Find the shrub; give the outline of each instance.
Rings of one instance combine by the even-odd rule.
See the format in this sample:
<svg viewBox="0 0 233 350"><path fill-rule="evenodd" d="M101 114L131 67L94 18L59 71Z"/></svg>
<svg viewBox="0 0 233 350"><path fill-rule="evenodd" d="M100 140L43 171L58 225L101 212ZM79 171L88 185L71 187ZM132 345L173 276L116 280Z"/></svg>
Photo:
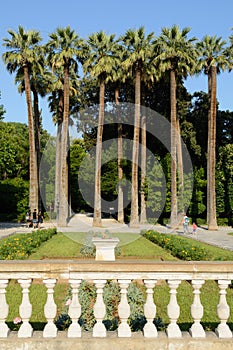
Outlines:
<svg viewBox="0 0 233 350"><path fill-rule="evenodd" d="M146 322L146 319L144 315L144 307L145 299L143 289L144 287L131 282L128 288L127 296L130 307L131 313L128 321L132 331L142 330ZM82 312L79 321L79 323L84 330L90 331L93 327L96 321L94 316L93 307L96 301L96 287L92 282L83 281L80 286L79 291L79 300ZM113 331L117 329L119 323L118 306L120 302L120 289L117 283L111 280L106 282L103 292L103 299L106 306L106 314L103 322L107 330ZM65 308L55 321L56 326L61 330L67 329L71 322L71 320L68 315L68 307L66 302ZM162 329L163 326L161 318L154 319L154 324L158 326L158 329ZM70 288L66 301L72 297L72 292Z"/></svg>
<svg viewBox="0 0 233 350"><path fill-rule="evenodd" d="M228 226L228 218L217 218L217 224L220 226Z"/></svg>
<svg viewBox="0 0 233 350"><path fill-rule="evenodd" d="M194 242L189 240L184 237L168 234L159 233L151 230L150 231L144 232L143 236L156 244L162 247L168 251L174 256L182 260L190 261L192 260L196 261L205 260L211 260L212 258L209 253L208 250L200 246Z"/></svg>
<svg viewBox="0 0 233 350"><path fill-rule="evenodd" d="M53 229L41 230L35 231L24 234L15 235L1 240L0 247L0 260L16 260L14 259L22 260L26 259L44 242L50 239L56 232L56 228L51 228Z"/></svg>

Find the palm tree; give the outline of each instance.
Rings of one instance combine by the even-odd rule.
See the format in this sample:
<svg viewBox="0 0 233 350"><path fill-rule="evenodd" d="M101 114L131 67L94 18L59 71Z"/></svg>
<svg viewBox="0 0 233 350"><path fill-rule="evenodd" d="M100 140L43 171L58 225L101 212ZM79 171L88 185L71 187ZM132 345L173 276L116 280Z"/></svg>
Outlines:
<svg viewBox="0 0 233 350"><path fill-rule="evenodd" d="M71 65L77 71L78 67L77 60L82 63L85 53L85 42L68 26L65 28L59 28L53 33L49 35L50 39L47 44L46 47L48 51L48 60L51 64L54 70L59 69L62 67L63 71L63 116L62 129L61 152L61 185L59 195L59 212L58 225L62 226L66 226L69 212L68 201L68 137L69 139L68 131L69 113L70 75L70 69Z"/></svg>
<svg viewBox="0 0 233 350"><path fill-rule="evenodd" d="M123 61L123 65L124 69L128 70L135 79L135 103L134 126L133 153L132 151L132 167L131 204L130 227L137 227L139 223L138 207L138 171L139 149L140 125L140 117L141 95L141 84L142 74L144 69L147 64L148 57L151 57L151 43L155 33L150 33L146 37L144 27L141 27L137 30L129 29L121 38L124 44L125 48L125 60Z"/></svg>
<svg viewBox="0 0 233 350"><path fill-rule="evenodd" d="M181 30L175 25L170 28L162 28L162 32L155 44L156 51L158 51L154 61L157 67L158 65L162 72L169 72L170 80L170 109L171 117L170 115L171 127L171 212L170 225L173 227L177 225L178 217L177 192L177 165L176 161L177 153L177 140L180 136L180 131L177 132L177 123L176 94L177 78L180 76L186 78L188 74L193 74L196 66L196 60L197 54L193 42L197 39L193 37L188 40L187 36L190 31L190 28L185 28Z"/></svg>
<svg viewBox="0 0 233 350"><path fill-rule="evenodd" d="M36 47L41 40L40 33L37 31L32 30L28 31L24 31L23 26L18 26L18 32L11 30L7 30L11 37L11 39L5 38L3 45L9 50L3 54L3 60L7 67L7 69L10 73L17 72L22 69L23 73L25 90L28 115L29 140L30 168L30 178L29 201L30 208L38 208L38 170L36 153L35 146L35 136L31 92L30 75L32 71L33 62L36 60Z"/></svg>
<svg viewBox="0 0 233 350"><path fill-rule="evenodd" d="M34 130L35 144L36 160L37 158L38 186L40 182L39 178L40 168L41 152L40 137L42 129L41 116L41 111L39 107L39 96L43 97L46 95L48 82L51 80L51 76L47 69L45 64L45 60L43 51L43 47L38 47L38 45L35 49L35 58L30 67L30 82L31 90L33 98L32 101L33 108ZM21 95L25 91L25 87L24 76L23 68L19 68L16 74L15 81L18 85L18 90ZM42 207L41 196L40 189L38 192L38 208L41 209Z"/></svg>
<svg viewBox="0 0 233 350"><path fill-rule="evenodd" d="M218 230L216 215L216 201L215 178L216 154L216 115L217 111L216 90L216 80L217 74L229 67L230 63L228 60L225 50L225 46L226 42L221 37L217 38L216 36L211 37L206 35L203 40L197 43L197 49L198 47L200 57L199 62L200 66L208 76L208 91L209 101L208 124L208 138L207 161L207 222L209 230Z"/></svg>
<svg viewBox="0 0 233 350"><path fill-rule="evenodd" d="M94 211L93 226L101 226L102 222L101 217L101 164L102 142L103 128L104 120L104 116L105 84L111 80L112 67L116 66L119 60L118 56L116 55L118 46L115 40L115 34L108 35L101 31L100 32L93 34L89 36L88 43L90 47L90 55L84 63L83 68L85 73L89 73L91 77L97 78L99 83L99 108L98 125L97 136L96 153L95 176L94 203Z"/></svg>

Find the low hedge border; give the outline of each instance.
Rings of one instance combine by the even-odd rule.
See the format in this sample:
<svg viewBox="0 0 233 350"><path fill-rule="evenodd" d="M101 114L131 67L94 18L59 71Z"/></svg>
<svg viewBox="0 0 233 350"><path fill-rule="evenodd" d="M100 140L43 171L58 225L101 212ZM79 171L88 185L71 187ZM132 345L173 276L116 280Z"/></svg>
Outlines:
<svg viewBox="0 0 233 350"><path fill-rule="evenodd" d="M0 260L22 260L26 259L44 242L50 239L53 235L57 233L56 228L38 230L23 234L18 234L5 238L0 241Z"/></svg>
<svg viewBox="0 0 233 350"><path fill-rule="evenodd" d="M222 255L214 254L214 255L205 247L200 245L200 242L196 242L192 239L191 239L177 235L161 233L151 230L148 231L144 232L143 231L142 236L146 238L152 242L160 246L166 250L179 259L187 261L207 261L228 260L232 260L232 257L228 259L227 257L223 259Z"/></svg>

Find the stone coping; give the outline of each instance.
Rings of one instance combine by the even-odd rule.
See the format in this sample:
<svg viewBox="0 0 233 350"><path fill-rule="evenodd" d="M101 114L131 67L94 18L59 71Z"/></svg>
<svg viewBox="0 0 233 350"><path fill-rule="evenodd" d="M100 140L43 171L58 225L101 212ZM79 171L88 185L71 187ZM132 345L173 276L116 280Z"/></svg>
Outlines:
<svg viewBox="0 0 233 350"><path fill-rule="evenodd" d="M157 338L144 338L141 332L132 333L132 338L118 338L116 332L107 332L107 338L94 338L90 332L85 332L82 334L82 338L67 338L67 334L65 331L61 332L58 332L57 337L50 339L42 337L42 332L34 331L32 337L33 338L18 338L16 332L11 332L7 339L0 338L0 350L14 350L18 349L37 350L86 350L87 348L90 350L108 350L112 348L119 350L140 350L144 349L148 350L152 350L156 349L161 350L188 350L213 350L228 350L232 349L232 339L220 339L212 332L206 332L206 338L202 339L199 338L195 339L191 338L189 332L182 332L182 338L176 339L169 339L165 333L159 330Z"/></svg>
<svg viewBox="0 0 233 350"><path fill-rule="evenodd" d="M233 273L233 261L227 261L223 262L215 261L192 261L188 262L170 261L162 262L158 261L138 260L133 259L127 260L105 261L96 261L92 259L68 260L52 259L54 260L0 260L0 273L5 272L53 272L57 273L66 272L182 272L180 273L187 272L199 273L203 272L218 273Z"/></svg>

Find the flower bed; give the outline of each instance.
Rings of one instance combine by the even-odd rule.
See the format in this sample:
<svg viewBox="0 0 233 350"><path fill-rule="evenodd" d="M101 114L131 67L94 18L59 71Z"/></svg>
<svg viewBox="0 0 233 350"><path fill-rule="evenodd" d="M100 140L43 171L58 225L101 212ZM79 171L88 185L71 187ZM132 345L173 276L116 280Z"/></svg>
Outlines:
<svg viewBox="0 0 233 350"><path fill-rule="evenodd" d="M44 242L50 239L56 232L56 228L51 228L53 229L39 230L23 234L14 235L4 239L0 240L0 260L13 260L17 259L21 260L26 259Z"/></svg>
<svg viewBox="0 0 233 350"><path fill-rule="evenodd" d="M232 256L231 252L227 252L226 256L224 258L223 254L212 253L210 249L199 242L196 242L192 239L191 239L177 235L160 233L152 230L150 230L143 233L142 235L149 240L154 243L160 246L171 253L174 256L182 260L189 261L199 261L204 260L208 261L219 260L232 260ZM219 248L219 252L224 250Z"/></svg>

